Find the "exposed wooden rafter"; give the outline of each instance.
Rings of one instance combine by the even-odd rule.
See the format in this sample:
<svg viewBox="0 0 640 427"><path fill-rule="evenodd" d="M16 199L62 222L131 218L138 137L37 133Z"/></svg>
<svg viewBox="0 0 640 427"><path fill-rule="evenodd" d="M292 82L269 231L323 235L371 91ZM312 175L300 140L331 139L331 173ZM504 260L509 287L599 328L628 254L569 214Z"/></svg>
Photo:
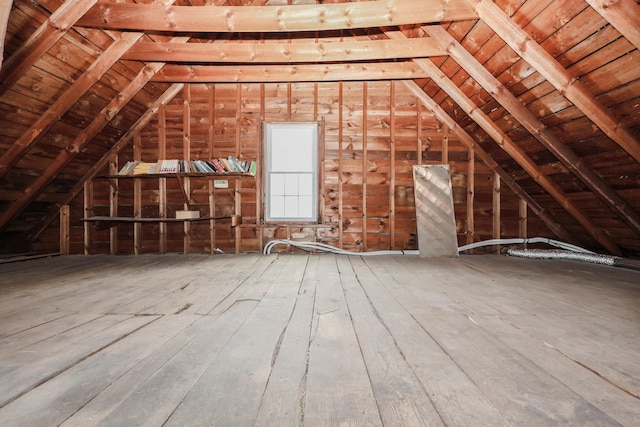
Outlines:
<svg viewBox="0 0 640 427"><path fill-rule="evenodd" d="M197 63L201 62L224 63L287 63L310 62L339 62L381 60L447 55L445 51L435 42L427 38L402 40L387 40L318 42L310 41L291 43L239 43L230 41L223 43L194 43L184 44L156 42L143 42L135 44L128 52L123 55L122 59L133 60L167 62L182 62Z"/></svg>
<svg viewBox="0 0 640 427"><path fill-rule="evenodd" d="M58 203L58 207L69 204L84 188L84 184L95 177L108 163L112 155L116 154L128 144L136 133L146 126L149 122L158 112L161 105L165 105L181 92L184 86L183 84L174 84L169 87L147 110L134 124L105 154L99 161L94 164L91 168ZM58 217L59 209L55 209L36 227L28 233L28 240L34 240Z"/></svg>
<svg viewBox="0 0 640 427"><path fill-rule="evenodd" d="M477 18L477 14L462 0L451 0L444 2L437 0L381 0L373 2L339 3L323 4L272 6L185 6L167 7L156 5L102 2L92 7L77 24L82 26L112 29L146 31L191 32L280 32L333 30L390 26L470 19Z"/></svg>
<svg viewBox="0 0 640 427"><path fill-rule="evenodd" d="M417 59L413 61L420 66L438 86L444 90L484 131L488 133L497 144L506 152L543 188L597 241L610 252L616 255L623 255L618 245L614 242L568 197L559 185L549 178L531 158L516 144L471 100L467 97L457 85L453 82L429 59ZM401 33L388 31L387 35L391 38L405 37Z"/></svg>
<svg viewBox="0 0 640 427"><path fill-rule="evenodd" d="M423 26L424 31L433 39L438 41L464 70L490 94L546 148L583 182L601 198L605 204L638 233L640 233L640 215L636 211L581 160L579 156L558 138L519 100L441 26L437 25Z"/></svg>
<svg viewBox="0 0 640 427"><path fill-rule="evenodd" d="M155 75L152 81L159 82L209 83L250 82L295 82L369 80L411 79L426 77L425 73L411 61L404 62L347 64L316 64L286 65L202 66L167 65Z"/></svg>
<svg viewBox="0 0 640 427"><path fill-rule="evenodd" d="M374 175L368 168L389 138L389 221L380 225L392 248L396 241L396 170L413 161L413 119L417 115L416 162L442 149L442 162L457 162L457 140L449 147L446 133L453 132L469 151L466 186L471 187L466 206L470 242L490 233L491 224L479 217L476 231L473 216L489 206L490 178L480 160L495 172L499 182L520 196L520 233L526 237L527 208L532 210L561 240L598 243L612 254L636 256L640 237L640 221L634 180L640 166L640 138L635 101L638 97L637 72L632 63L640 48L640 2L632 0L587 0L575 3L521 1L517 6L494 0L406 0L286 2L259 1L189 0L172 7L176 0L46 0L42 3L10 0L0 7L0 39L7 35L7 57L0 64L0 104L6 125L0 147L0 177L6 184L0 191L0 232L23 239L40 235L59 215L53 204L74 203L96 174L117 173L119 161L129 160L129 143L136 138L135 159L156 133L164 148L184 145L183 158L191 158L190 148L223 152L233 150L228 135L235 136L235 154L253 158L255 149L240 150L244 140L257 141L254 117L267 115L292 120L327 115L339 138L363 138L363 158L351 159L363 173L352 178L344 164L336 166L340 195L344 179L363 179L362 228L340 223L338 242L348 247L360 232L364 237L361 248L373 247L372 202L366 197L373 179L386 179L386 163L380 162ZM94 138L120 108L128 124L141 115L110 150ZM515 217L511 196L503 197L504 209L499 208L500 196L494 187L494 231L509 233ZM486 152L467 132L468 119L476 122L505 152ZM409 95L394 93L398 83L359 83L400 79L435 116L420 109ZM171 34L195 36L191 44L165 42ZM378 92L391 86L391 102L378 105ZM182 116L176 102L165 109L166 101L183 91ZM236 252L242 247L248 228L235 231ZM211 83L206 105L201 84L187 88L178 83ZM159 209L167 209L167 189L160 186ZM167 229L159 230L161 252L167 249ZM130 203L126 192L108 207ZM341 164L347 145L341 142L336 156ZM294 82L314 82L313 108L307 85ZM437 84L448 95L428 96ZM341 195L336 204L341 219L345 210ZM135 77L143 65L126 61L154 62ZM259 96L254 84L225 85L216 83L261 83ZM447 55L453 60L429 61L429 57ZM98 50L87 63L88 45ZM472 19L450 27L438 23ZM133 239L136 253L141 247L140 234ZM80 204L70 210L72 220L78 216ZM159 101L148 107L167 87L174 83ZM538 233L539 222L533 221L529 232ZM445 131L432 131L437 118ZM231 202L238 209L243 203L239 197ZM498 161L513 165L507 173ZM46 215L40 210L46 203L52 204ZM8 27L2 11L12 15ZM155 113L163 121L148 123ZM254 230L260 243L266 234ZM532 189L519 187L535 180ZM142 214L140 200L133 212ZM134 85L144 91L133 95Z"/></svg>
<svg viewBox="0 0 640 427"><path fill-rule="evenodd" d="M25 132L20 136L0 158L0 177L4 176L12 167L16 165L32 145L36 143L56 122L59 118L75 104L95 82L101 78L120 58L142 35L141 33L125 33L121 38L113 42L111 46L85 71L55 103L51 105L43 115Z"/></svg>
<svg viewBox="0 0 640 427"><path fill-rule="evenodd" d="M68 0L63 3L4 63L0 71L0 96L6 92L19 78L73 26L79 18L95 4L98 0ZM11 6L11 2L9 2L9 9Z"/></svg>
<svg viewBox="0 0 640 427"><path fill-rule="evenodd" d="M39 195L43 190L64 168L75 156L83 150L86 146L113 118L150 80L165 64L156 62L147 64L129 83L94 119L74 140L65 150L61 151L48 167L46 171L42 174L24 190L22 195L0 216L0 231L21 213L23 209ZM190 37L176 37L170 42L174 45L187 42Z"/></svg>
<svg viewBox="0 0 640 427"><path fill-rule="evenodd" d="M615 142L638 162L640 162L640 139L635 135L603 105L573 76L554 58L491 0L465 0L469 5L473 5L478 13L481 20L486 24L508 44L511 48L550 82L559 91L578 108L610 138Z"/></svg>
<svg viewBox="0 0 640 427"><path fill-rule="evenodd" d="M59 153L44 173L25 189L22 195L9 206L0 216L0 231L17 216L21 213L24 208L37 197L40 193L64 168L91 140L145 85L150 79L164 64L160 63L153 63L147 65L130 83L125 89L118 94L101 112L83 132L79 134L67 148Z"/></svg>
<svg viewBox="0 0 640 427"><path fill-rule="evenodd" d="M640 49L640 3L636 0L584 0L593 8L637 48Z"/></svg>
<svg viewBox="0 0 640 427"><path fill-rule="evenodd" d="M529 207L545 224L559 238L569 242L574 240L573 236L561 225L554 220L547 211L543 208L505 171L500 166L480 145L476 143L470 135L461 127L430 97L425 93L423 89L414 82L405 82L407 87L429 110L433 111L436 117L452 131L465 146L474 152L476 156L482 160L490 169L500 176L504 184L506 185L523 200L526 201Z"/></svg>

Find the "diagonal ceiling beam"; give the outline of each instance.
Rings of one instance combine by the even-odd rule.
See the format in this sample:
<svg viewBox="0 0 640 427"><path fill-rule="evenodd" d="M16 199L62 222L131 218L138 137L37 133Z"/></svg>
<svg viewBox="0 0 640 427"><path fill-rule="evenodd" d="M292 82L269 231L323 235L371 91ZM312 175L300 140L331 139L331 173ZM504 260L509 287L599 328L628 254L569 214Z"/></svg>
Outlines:
<svg viewBox="0 0 640 427"><path fill-rule="evenodd" d="M405 81L407 87L417 98L421 100L425 107L433 111L437 118L451 130L466 147L474 152L489 168L500 176L503 183L509 187L512 191L527 203L529 207L545 224L556 236L565 241L570 242L575 241L574 237L561 225L556 222L547 211L538 204L497 162L461 127L430 97L426 94L422 88L412 81Z"/></svg>
<svg viewBox="0 0 640 427"><path fill-rule="evenodd" d="M97 2L97 0L68 0L63 3L4 63L0 71L0 97L47 51L75 24L77 20ZM8 2L10 9L11 1Z"/></svg>
<svg viewBox="0 0 640 427"><path fill-rule="evenodd" d="M640 3L636 0L586 0L587 3L594 9L631 43L638 49L640 49Z"/></svg>
<svg viewBox="0 0 640 427"><path fill-rule="evenodd" d="M0 216L0 231L13 221L43 190L64 168L75 156L83 150L86 146L123 107L143 88L150 79L164 64L159 62L146 65L139 74L106 106L102 110L83 132L79 134L69 146L62 150L42 174L23 191L22 195L15 200Z"/></svg>
<svg viewBox="0 0 640 427"><path fill-rule="evenodd" d="M39 141L44 135L86 92L92 86L120 59L121 55L129 49L142 35L141 33L125 33L121 38L113 42L87 70L67 89L65 93L52 104L36 121L33 125L18 138L0 158L0 177L4 176L12 167L16 165L29 149L33 145Z"/></svg>
<svg viewBox="0 0 640 427"><path fill-rule="evenodd" d="M573 201L569 199L560 186L550 179L528 155L516 144L480 109L429 59L417 59L413 61L420 66L439 87L443 89L448 95L452 99L507 153L543 188L598 242L608 251L615 255L623 255L618 245L614 242L599 228L591 220ZM394 38L405 36L396 32L387 32L388 36Z"/></svg>
<svg viewBox="0 0 640 427"><path fill-rule="evenodd" d="M634 134L603 105L573 76L551 55L532 38L491 0L464 0L470 5L474 6L481 20L497 34L521 57L534 68L606 134L609 138L615 142L638 162L640 162L640 138Z"/></svg>
<svg viewBox="0 0 640 427"><path fill-rule="evenodd" d="M47 110L27 131L18 138L0 158L0 178L6 175L20 160L33 145L38 142L57 121L108 71L132 45L136 43L143 35L142 33L123 33L121 37L115 40L87 69ZM168 7L176 0L154 0L162 7Z"/></svg>
<svg viewBox="0 0 640 427"><path fill-rule="evenodd" d="M164 63L149 63L138 74L108 105L104 107L91 123L77 136L72 143L59 153L57 157L48 165L46 169L36 180L23 190L22 195L16 199L0 217L0 231L4 228L20 214L28 204L32 202L44 189L64 168L74 157L84 149L87 145L113 118L150 80L164 65ZM172 44L186 43L190 37L177 37L172 40Z"/></svg>
<svg viewBox="0 0 640 427"><path fill-rule="evenodd" d="M230 41L223 43L191 43L187 44L152 42L136 43L121 59L164 62L182 62L197 63L201 62L218 63L280 63L369 61L446 55L444 49L438 44L427 38L415 38L404 40L384 40L320 42L309 40L292 43L275 43L271 42L257 43L241 43Z"/></svg>
<svg viewBox="0 0 640 427"><path fill-rule="evenodd" d="M491 95L546 148L595 193L600 197L603 202L632 228L636 233L640 234L640 215L621 197L594 172L590 169L570 147L566 145L552 132L519 100L481 64L452 36L440 25L423 26L424 31L432 38L440 43L460 66Z"/></svg>
<svg viewBox="0 0 640 427"><path fill-rule="evenodd" d="M174 84L167 89L148 109L134 124L112 147L99 161L94 164L91 168L58 203L58 208L54 210L42 221L28 233L28 240L33 241L59 216L59 207L70 203L84 188L85 182L94 178L108 163L111 156L118 153L121 150L130 142L136 132L144 128L158 111L161 105L165 105L181 92L184 86L183 84Z"/></svg>
<svg viewBox="0 0 640 427"><path fill-rule="evenodd" d="M367 80L413 79L426 77L424 71L410 60L405 62L346 64L315 64L283 65L205 66L167 65L151 79L155 82L212 83L263 82L309 82Z"/></svg>
<svg viewBox="0 0 640 427"><path fill-rule="evenodd" d="M165 7L160 5L102 2L93 7L78 21L77 25L97 28L146 31L191 32L277 32L318 31L378 27L460 20L477 18L477 14L462 0L379 0L365 2L267 6L185 6Z"/></svg>

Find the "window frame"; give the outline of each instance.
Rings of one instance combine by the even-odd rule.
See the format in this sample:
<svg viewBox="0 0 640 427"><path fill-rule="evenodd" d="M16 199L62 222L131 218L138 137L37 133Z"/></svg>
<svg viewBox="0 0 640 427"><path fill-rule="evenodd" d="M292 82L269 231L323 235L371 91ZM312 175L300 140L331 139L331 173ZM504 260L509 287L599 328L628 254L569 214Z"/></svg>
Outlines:
<svg viewBox="0 0 640 427"><path fill-rule="evenodd" d="M317 122L263 122L262 131L262 181L262 196L263 200L261 212L263 223L275 223L280 224L284 223L301 224L318 224L322 221L320 208L321 198L320 190L321 186L321 173L320 166L322 139L322 122ZM270 180L272 174L284 172L278 171L273 172L271 167L272 143L273 130L287 129L288 128L292 129L299 128L310 128L312 131L312 154L313 156L311 164L312 168L312 212L311 216L299 217L276 216L271 215L270 204L271 191ZM305 173L308 171L289 171L286 173Z"/></svg>

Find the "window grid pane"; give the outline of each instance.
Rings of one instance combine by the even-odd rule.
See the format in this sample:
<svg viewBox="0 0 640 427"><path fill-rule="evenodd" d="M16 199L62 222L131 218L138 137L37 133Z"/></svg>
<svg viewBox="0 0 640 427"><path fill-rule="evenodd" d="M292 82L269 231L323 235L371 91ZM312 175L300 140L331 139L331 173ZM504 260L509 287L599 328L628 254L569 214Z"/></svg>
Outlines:
<svg viewBox="0 0 640 427"><path fill-rule="evenodd" d="M317 164L316 145L317 125L313 124L295 125L268 125L267 134L266 166L267 179L266 220L315 221L317 213L317 177Z"/></svg>

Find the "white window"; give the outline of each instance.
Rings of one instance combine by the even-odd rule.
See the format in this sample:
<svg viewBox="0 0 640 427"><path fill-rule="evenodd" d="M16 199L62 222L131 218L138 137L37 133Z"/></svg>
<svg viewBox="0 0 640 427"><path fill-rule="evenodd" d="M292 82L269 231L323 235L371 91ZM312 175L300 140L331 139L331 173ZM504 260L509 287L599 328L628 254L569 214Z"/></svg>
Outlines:
<svg viewBox="0 0 640 427"><path fill-rule="evenodd" d="M318 214L318 128L317 123L276 123L266 124L265 169L265 221L287 221L316 222Z"/></svg>

